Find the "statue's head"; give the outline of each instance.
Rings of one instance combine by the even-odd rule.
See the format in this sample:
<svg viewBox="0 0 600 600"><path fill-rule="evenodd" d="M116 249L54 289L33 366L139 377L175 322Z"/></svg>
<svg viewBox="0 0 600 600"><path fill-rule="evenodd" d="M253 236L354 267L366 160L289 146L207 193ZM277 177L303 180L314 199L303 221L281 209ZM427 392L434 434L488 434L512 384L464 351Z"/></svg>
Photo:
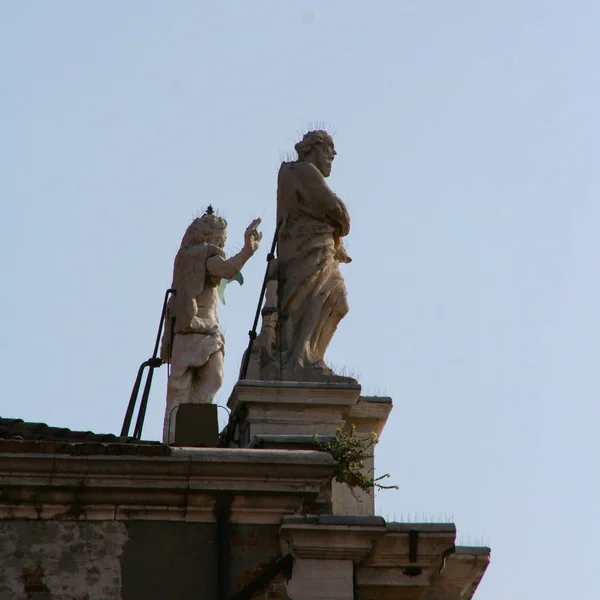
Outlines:
<svg viewBox="0 0 600 600"><path fill-rule="evenodd" d="M299 160L305 162L310 162L315 165L324 177L328 177L331 171L332 163L336 153L332 137L325 130L315 130L307 132L303 137L302 140L295 145L295 150L297 151Z"/></svg>
<svg viewBox="0 0 600 600"><path fill-rule="evenodd" d="M206 243L217 246L222 249L225 246L227 233L227 223L225 219L214 214L212 207L210 205L203 216L195 219L188 227L183 237L181 246L188 246L202 243Z"/></svg>

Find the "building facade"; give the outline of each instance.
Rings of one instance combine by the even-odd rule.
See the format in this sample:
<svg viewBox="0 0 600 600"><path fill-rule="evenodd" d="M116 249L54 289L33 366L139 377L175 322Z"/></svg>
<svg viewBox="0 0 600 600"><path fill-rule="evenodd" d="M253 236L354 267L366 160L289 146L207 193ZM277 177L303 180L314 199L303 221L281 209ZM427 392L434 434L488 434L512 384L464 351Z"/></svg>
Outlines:
<svg viewBox="0 0 600 600"><path fill-rule="evenodd" d="M379 435L392 408L391 399L361 397L359 385L345 384L241 381L228 400L233 415L218 447L185 447L63 429L0 418L0 600L228 600L232 599L317 600L470 600L489 562L490 549L455 546L456 526L448 523L390 523L375 515L373 494L354 490L334 480L336 464L330 454L314 449L313 434L326 437L353 426L358 436Z"/></svg>

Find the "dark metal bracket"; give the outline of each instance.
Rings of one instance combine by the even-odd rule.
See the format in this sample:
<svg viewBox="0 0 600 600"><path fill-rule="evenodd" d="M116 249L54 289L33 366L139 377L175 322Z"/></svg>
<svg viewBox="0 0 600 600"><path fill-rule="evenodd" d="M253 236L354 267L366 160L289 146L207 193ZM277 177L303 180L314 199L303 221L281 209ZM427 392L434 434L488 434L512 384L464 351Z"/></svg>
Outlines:
<svg viewBox="0 0 600 600"><path fill-rule="evenodd" d="M409 542L409 562L414 563L418 562L418 551L419 531L413 529L408 532ZM410 577L414 577L418 576L422 574L422 567L411 566L404 569L404 574Z"/></svg>
<svg viewBox="0 0 600 600"><path fill-rule="evenodd" d="M249 343L244 358L239 378L241 380L245 379L249 364L252 348L257 335L257 330L258 322L261 312L262 305L266 291L267 286L270 262L275 258L275 252L277 245L279 231L283 220L280 220L277 225L275 231L270 251L267 256L267 267L265 273L257 307L252 327L248 334L249 336Z"/></svg>
<svg viewBox="0 0 600 600"><path fill-rule="evenodd" d="M283 571L285 578L289 580L291 578L294 560L292 555L289 553L281 557L254 579L245 586L242 590L231 597L231 600L250 600L256 592L263 590L274 578L278 574Z"/></svg>

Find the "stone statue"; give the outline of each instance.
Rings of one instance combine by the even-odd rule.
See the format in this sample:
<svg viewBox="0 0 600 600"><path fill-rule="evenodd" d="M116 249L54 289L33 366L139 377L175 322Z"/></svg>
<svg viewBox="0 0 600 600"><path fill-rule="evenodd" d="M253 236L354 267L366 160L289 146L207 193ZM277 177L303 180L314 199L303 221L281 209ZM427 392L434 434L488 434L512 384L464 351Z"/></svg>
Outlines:
<svg viewBox="0 0 600 600"><path fill-rule="evenodd" d="M176 290L168 303L161 349L161 360L170 365L167 393L167 404L163 432L163 443L170 443L173 437L175 420L174 409L183 403L212 403L223 382L224 337L219 329L217 310L217 289L222 279L230 280L237 276L246 262L258 249L262 235L257 229L262 219L254 219L245 231L243 248L238 254L226 260L223 248L226 241L227 222L214 214L211 206L201 218L195 219L186 230L174 262L172 289Z"/></svg>
<svg viewBox="0 0 600 600"><path fill-rule="evenodd" d="M261 332L250 355L248 373L242 375L249 379L278 379L292 381L355 381L350 378L338 376L324 363L324 356L339 322L349 312L345 285L338 264L351 262L341 240L349 233L350 221L346 206L326 184L336 152L331 136L325 130L309 131L295 147L299 160L281 163L278 178L277 200L278 244L277 260L271 262L268 279Z"/></svg>

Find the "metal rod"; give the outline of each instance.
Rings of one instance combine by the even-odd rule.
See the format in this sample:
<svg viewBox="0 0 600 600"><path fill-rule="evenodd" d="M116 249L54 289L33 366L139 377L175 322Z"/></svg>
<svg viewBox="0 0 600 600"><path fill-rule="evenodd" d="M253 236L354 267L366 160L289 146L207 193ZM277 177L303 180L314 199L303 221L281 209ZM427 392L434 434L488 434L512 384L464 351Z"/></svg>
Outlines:
<svg viewBox="0 0 600 600"><path fill-rule="evenodd" d="M143 363L140 367L133 387L120 436L128 436L138 396L144 369L149 368L134 430L133 437L140 440L150 391L152 382L154 369L162 366L162 361L158 356L159 347L162 331L167 309L168 299L171 294L176 294L176 290L172 289L168 289L165 294L162 309L158 330L156 338L152 357Z"/></svg>
<svg viewBox="0 0 600 600"><path fill-rule="evenodd" d="M134 385L131 394L121 432L121 436L124 437L128 436L130 427L137 398L144 369L148 366L148 361L146 361L140 365Z"/></svg>
<svg viewBox="0 0 600 600"><path fill-rule="evenodd" d="M150 364L144 388L136 422L133 434L133 438L141 441L141 436L146 412L150 389L152 382L155 365Z"/></svg>
<svg viewBox="0 0 600 600"><path fill-rule="evenodd" d="M150 392L153 376L154 369L162 366L162 361L158 356L158 351L164 322L166 314L168 300L170 295L176 293L174 289L168 289L165 294L159 325L152 357L148 360L149 368L143 392L133 437L140 441Z"/></svg>
<svg viewBox="0 0 600 600"><path fill-rule="evenodd" d="M245 379L249 365L250 357L254 341L257 336L256 332L263 302L267 286L270 262L275 258L275 252L277 245L279 232L283 219L281 219L278 223L276 227L270 251L267 257L267 266L255 315L252 328L249 332L249 342L240 373L240 379Z"/></svg>
<svg viewBox="0 0 600 600"><path fill-rule="evenodd" d="M156 338L155 343L154 349L152 357L154 360L158 355L158 351L164 322L166 313L168 300L171 294L176 295L176 289L169 288L165 293L161 315L159 326Z"/></svg>

